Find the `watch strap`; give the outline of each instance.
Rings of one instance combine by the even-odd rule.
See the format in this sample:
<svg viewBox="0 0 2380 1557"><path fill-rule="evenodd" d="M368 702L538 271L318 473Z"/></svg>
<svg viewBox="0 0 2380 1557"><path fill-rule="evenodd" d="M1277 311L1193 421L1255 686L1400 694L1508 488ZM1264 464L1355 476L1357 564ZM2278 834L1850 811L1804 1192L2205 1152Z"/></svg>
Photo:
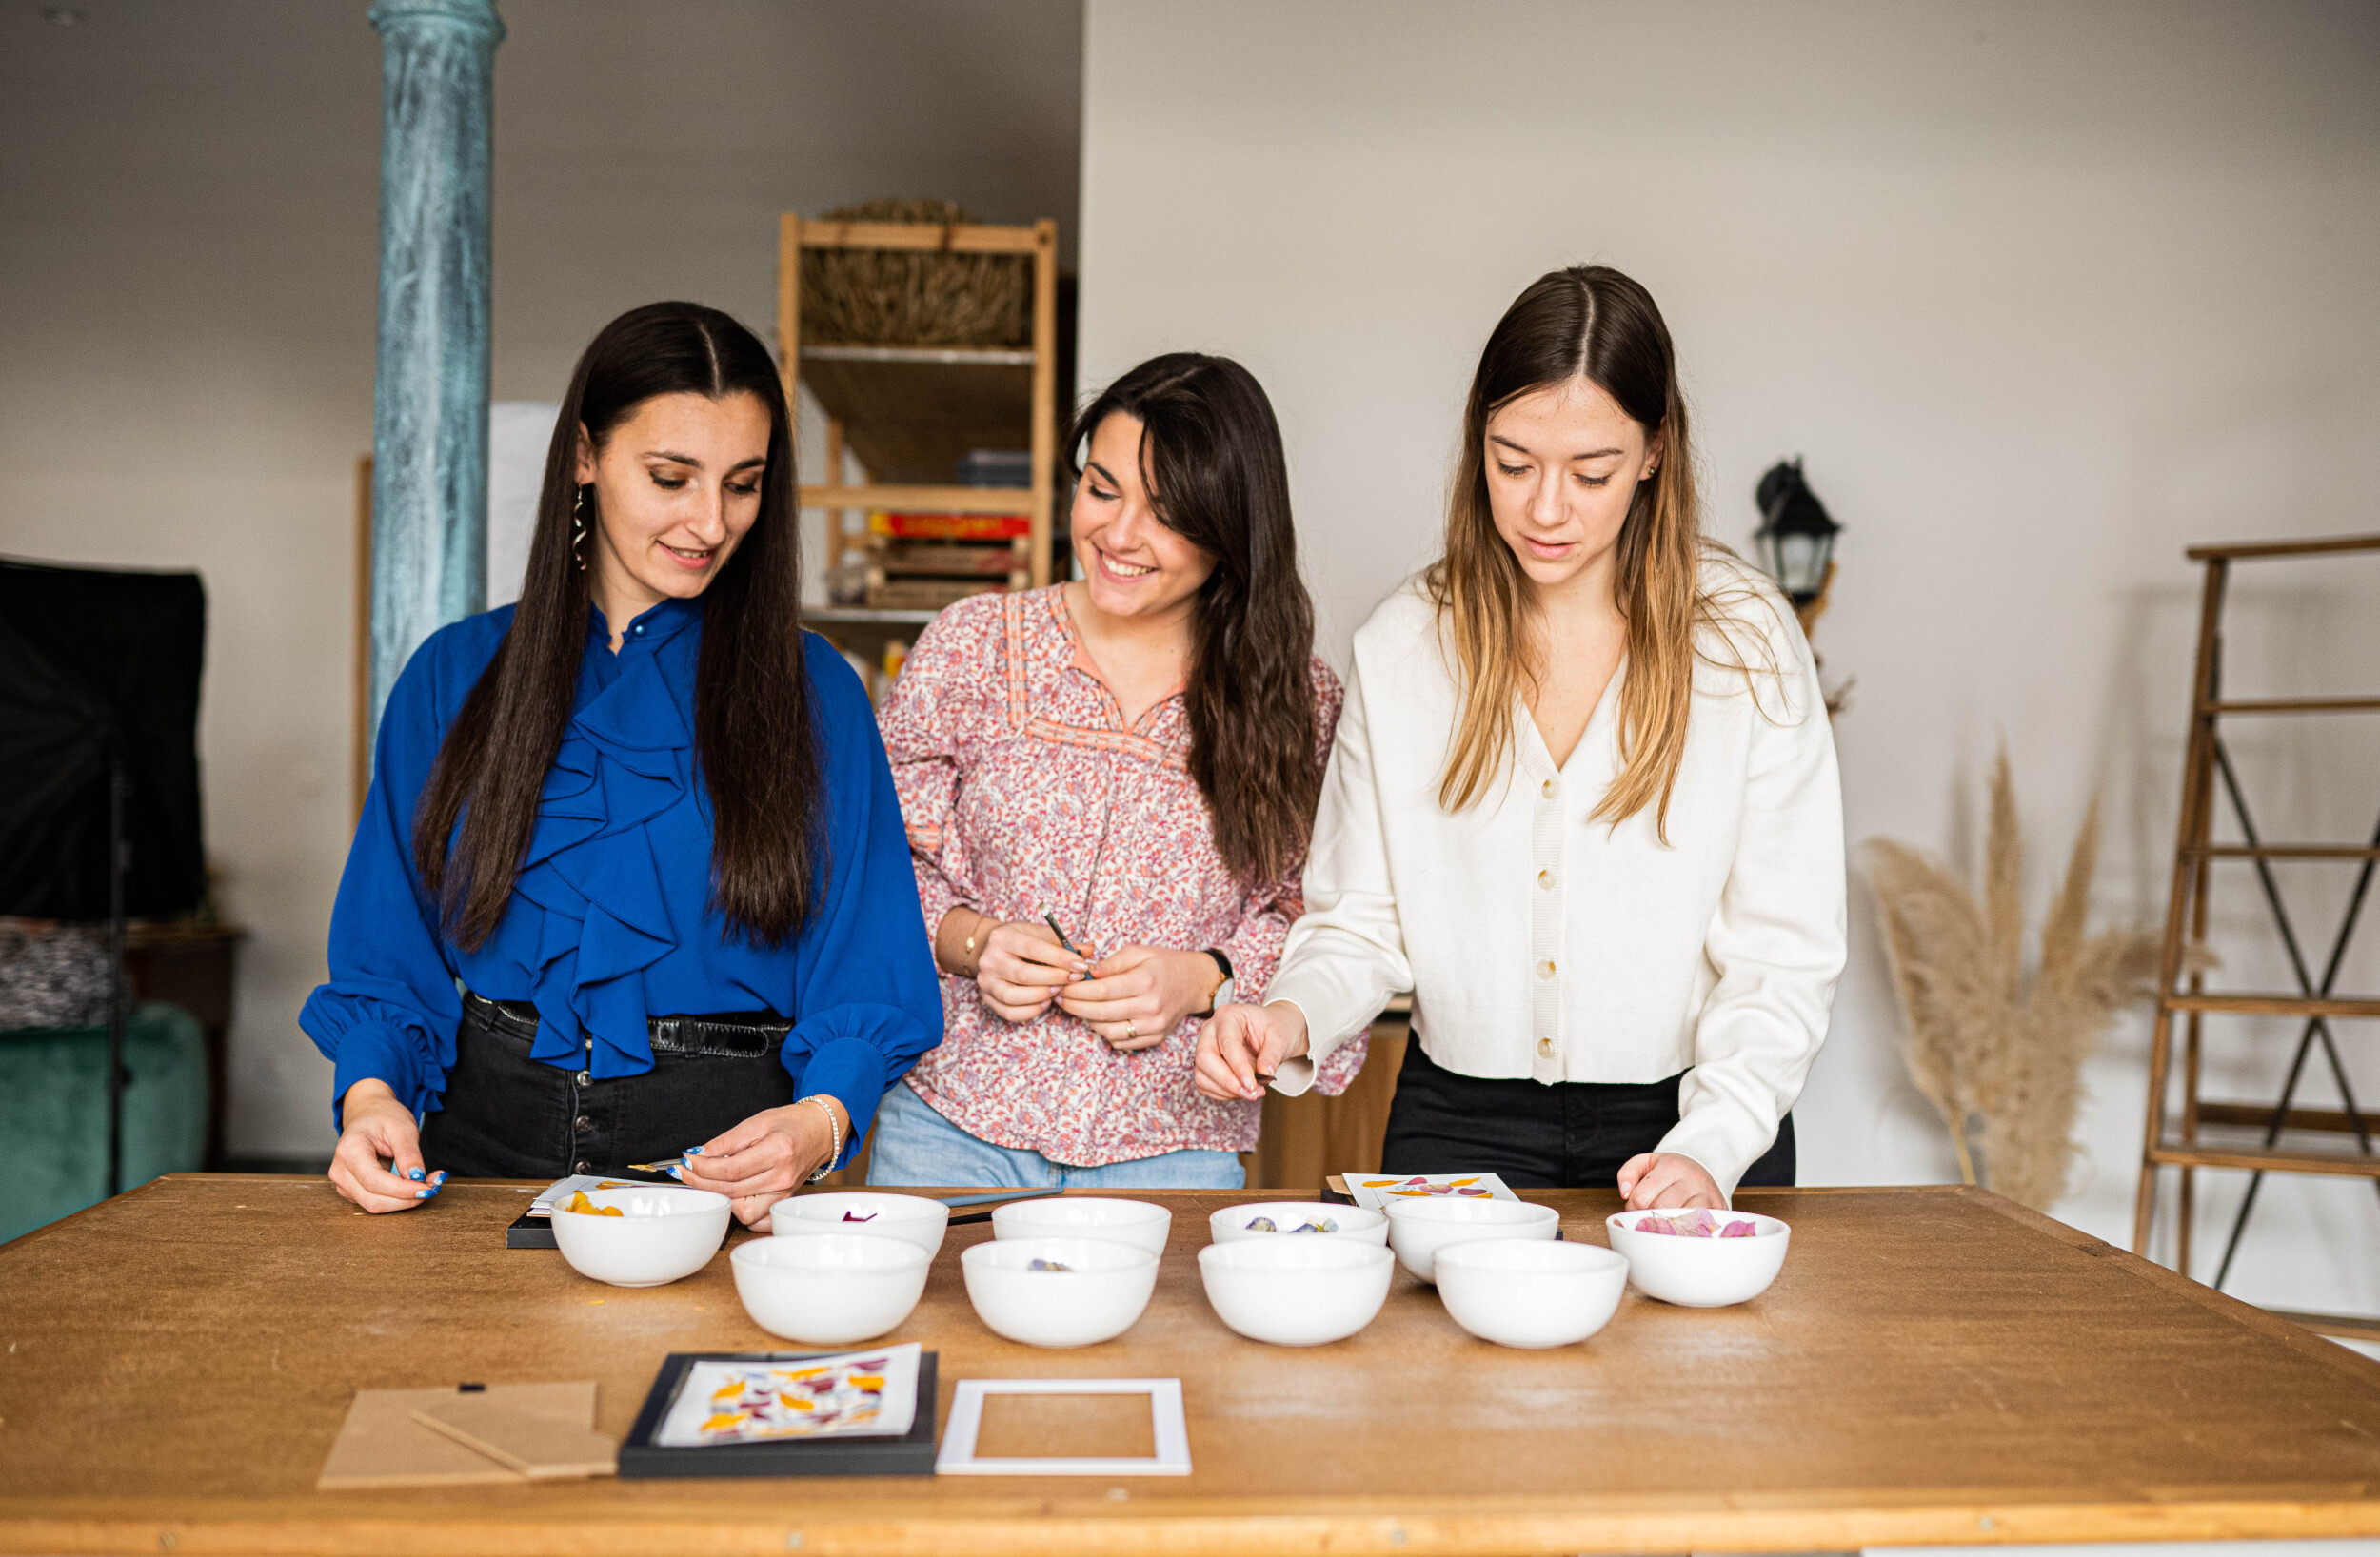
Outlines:
<svg viewBox="0 0 2380 1557"><path fill-rule="evenodd" d="M1194 1015L1200 1019L1212 1017L1216 1010L1215 996L1228 984L1233 983L1236 976L1228 956L1218 948L1202 948L1202 954L1215 961L1219 969L1219 976L1214 985L1210 987L1206 1008Z"/></svg>

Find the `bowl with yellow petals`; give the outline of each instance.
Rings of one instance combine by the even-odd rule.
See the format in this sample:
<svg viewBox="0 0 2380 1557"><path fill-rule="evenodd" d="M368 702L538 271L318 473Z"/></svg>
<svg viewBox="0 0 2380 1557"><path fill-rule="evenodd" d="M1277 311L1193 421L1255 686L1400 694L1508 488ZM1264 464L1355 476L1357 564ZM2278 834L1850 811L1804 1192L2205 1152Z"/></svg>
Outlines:
<svg viewBox="0 0 2380 1557"><path fill-rule="evenodd" d="M726 1195L680 1186L641 1185L577 1192L554 1208L549 1220L556 1243L566 1263L585 1276L620 1287L650 1287L667 1284L698 1271L719 1252L729 1224L732 1204Z"/></svg>

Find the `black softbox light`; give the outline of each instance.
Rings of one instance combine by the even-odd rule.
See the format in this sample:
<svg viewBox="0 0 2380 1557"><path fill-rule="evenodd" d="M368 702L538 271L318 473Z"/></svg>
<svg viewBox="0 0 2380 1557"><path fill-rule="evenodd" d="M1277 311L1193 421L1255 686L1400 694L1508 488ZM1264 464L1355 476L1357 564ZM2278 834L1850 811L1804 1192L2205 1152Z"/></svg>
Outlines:
<svg viewBox="0 0 2380 1557"><path fill-rule="evenodd" d="M127 788L124 824L129 850L121 912L131 917L167 917L197 907L205 888L196 733L205 633L205 595L196 574L81 569L0 561L0 913L45 918L97 921L110 916L109 771L111 749L121 755Z"/></svg>

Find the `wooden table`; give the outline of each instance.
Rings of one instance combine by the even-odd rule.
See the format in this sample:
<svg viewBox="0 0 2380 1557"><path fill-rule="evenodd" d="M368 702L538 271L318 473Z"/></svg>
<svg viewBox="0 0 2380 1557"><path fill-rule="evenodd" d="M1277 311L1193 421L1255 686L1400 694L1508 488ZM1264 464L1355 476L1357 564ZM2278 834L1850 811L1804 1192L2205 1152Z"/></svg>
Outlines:
<svg viewBox="0 0 2380 1557"><path fill-rule="evenodd" d="M954 1228L919 1311L896 1334L940 1350L943 1394L967 1376L1180 1376L1197 1471L1187 1479L610 1481L324 1495L311 1484L355 1389L598 1379L600 1428L623 1434L665 1351L776 1346L740 1310L724 1257L672 1287L628 1291L582 1280L552 1252L505 1251L501 1232L526 1202L512 1186L457 1183L425 1212L367 1219L320 1183L257 1175L161 1179L0 1251L0 1551L664 1554L1430 1553L1844 1549L1871 1544L2380 1535L2380 1365L1986 1192L1958 1189L1746 1192L1742 1203L1791 1220L1795 1241L1780 1280L1762 1299L1726 1311L1681 1311L1632 1295L1600 1336L1550 1353L1507 1350L1470 1339L1401 1271L1379 1318L1353 1340L1306 1351L1263 1347L1230 1334L1204 1305L1193 1256L1223 1194L1167 1193L1175 1230L1151 1309L1121 1341L1074 1351L1040 1351L997 1340L972 1317L955 1258L989 1228ZM1610 1193L1547 1191L1570 1237L1599 1241Z"/></svg>

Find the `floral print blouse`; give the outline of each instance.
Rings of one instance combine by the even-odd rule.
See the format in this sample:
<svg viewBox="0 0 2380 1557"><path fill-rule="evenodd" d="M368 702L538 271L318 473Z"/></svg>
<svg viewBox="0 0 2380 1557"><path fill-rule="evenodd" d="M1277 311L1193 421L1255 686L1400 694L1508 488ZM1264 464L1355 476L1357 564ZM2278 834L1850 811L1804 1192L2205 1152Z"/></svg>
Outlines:
<svg viewBox="0 0 2380 1557"><path fill-rule="evenodd" d="M1208 804L1187 770L1189 722L1179 688L1129 725L1076 634L1061 585L976 597L946 609L922 633L878 715L902 806L928 935L959 904L1003 920L1035 923L1050 913L1075 942L1101 957L1129 943L1179 950L1220 949L1232 963L1241 1001L1260 1001L1302 899L1297 872L1251 889L1235 879L1216 847ZM1121 1054L1057 1006L1034 1021L1010 1025L983 1005L973 980L943 976L945 1036L905 1078L924 1101L976 1137L1074 1166L1097 1166L1190 1148L1244 1153L1256 1145L1261 1103L1204 1099L1192 1084L1198 1019L1186 1019L1159 1045ZM1316 659L1317 767L1325 761L1343 699L1339 680ZM1318 1090L1339 1093L1360 1069L1365 1045L1359 1036L1319 1068Z"/></svg>

